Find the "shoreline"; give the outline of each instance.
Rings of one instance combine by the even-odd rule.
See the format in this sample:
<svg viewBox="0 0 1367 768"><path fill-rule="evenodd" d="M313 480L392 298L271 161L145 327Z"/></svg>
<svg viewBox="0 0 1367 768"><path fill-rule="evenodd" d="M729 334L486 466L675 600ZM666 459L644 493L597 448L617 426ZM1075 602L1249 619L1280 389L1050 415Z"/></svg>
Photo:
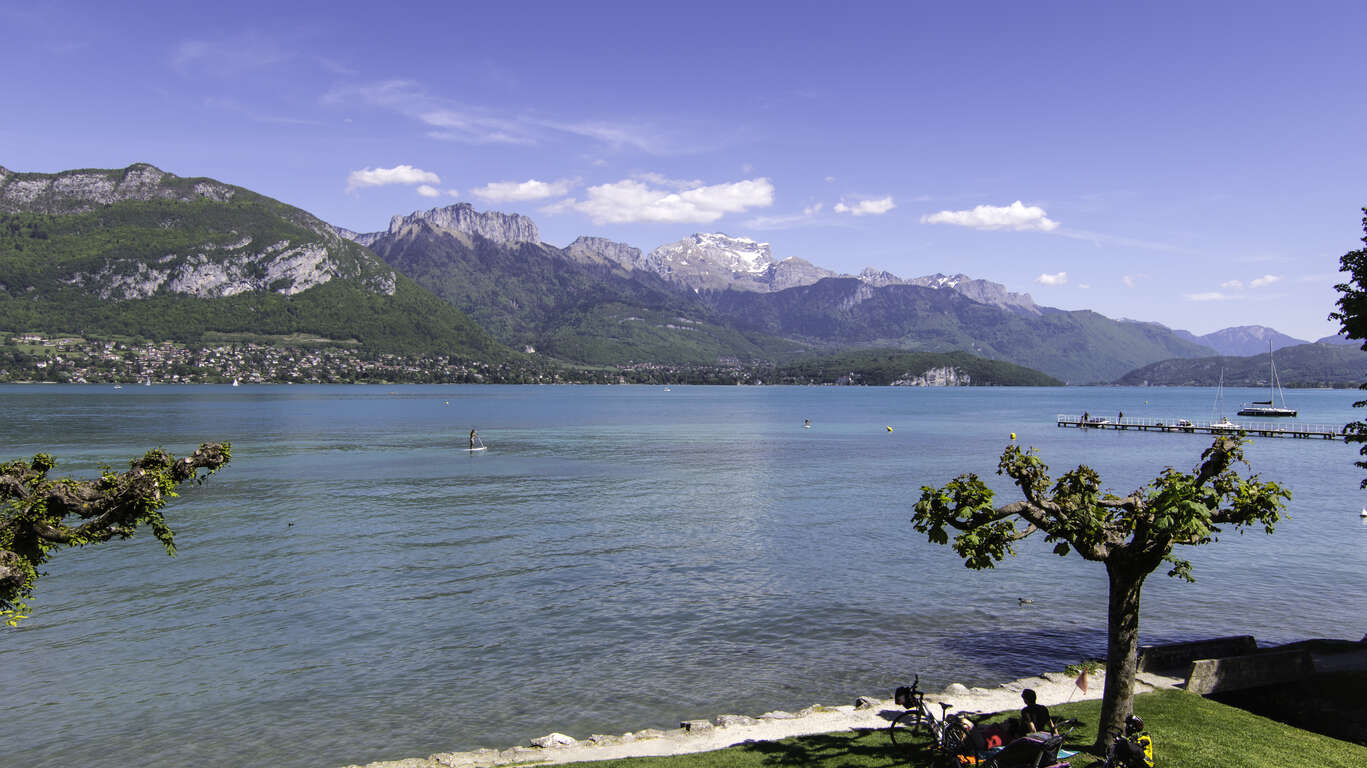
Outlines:
<svg viewBox="0 0 1367 768"><path fill-rule="evenodd" d="M755 716L720 715L710 720L691 720L672 730L648 729L616 735L595 734L580 740L557 732L530 739L525 745L501 749L485 748L471 751L435 753L424 758L407 758L348 765L343 768L491 768L515 763L549 765L624 758L676 755L717 750L749 741L772 741L798 736L854 730L885 728L902 709L890 699L860 696L853 705L811 705L796 712L774 711ZM1104 688L1104 670L1090 676L1086 693L1076 686L1074 676L1057 671L1010 681L991 689L951 684L938 693L927 693L926 702L947 702L953 710L988 713L1020 709L1022 702L1020 692L1028 687L1036 691L1039 703L1051 707L1072 700L1100 699ZM1135 694L1175 687L1183 680L1143 672L1136 677Z"/></svg>

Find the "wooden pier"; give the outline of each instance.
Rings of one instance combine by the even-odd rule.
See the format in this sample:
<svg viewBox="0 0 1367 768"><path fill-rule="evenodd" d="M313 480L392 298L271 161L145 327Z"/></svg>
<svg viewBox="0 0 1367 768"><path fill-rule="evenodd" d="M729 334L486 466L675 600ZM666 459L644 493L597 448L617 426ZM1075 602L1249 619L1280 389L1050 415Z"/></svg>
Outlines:
<svg viewBox="0 0 1367 768"><path fill-rule="evenodd" d="M1220 421L1196 421L1185 419L1110 418L1090 416L1085 422L1082 415L1058 414L1056 426L1089 429L1198 434L1234 434L1243 432L1250 436L1338 440L1343 438L1343 427L1338 425L1313 424L1256 419L1232 422L1227 419Z"/></svg>

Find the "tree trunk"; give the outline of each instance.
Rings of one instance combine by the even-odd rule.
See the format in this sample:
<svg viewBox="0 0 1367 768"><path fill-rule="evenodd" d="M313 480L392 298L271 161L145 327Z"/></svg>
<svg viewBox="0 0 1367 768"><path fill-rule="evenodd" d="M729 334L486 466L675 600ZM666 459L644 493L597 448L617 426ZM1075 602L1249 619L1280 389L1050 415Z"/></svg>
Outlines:
<svg viewBox="0 0 1367 768"><path fill-rule="evenodd" d="M1109 591L1107 655L1106 674L1096 746L1105 749L1123 731L1125 719L1132 713L1134 684L1137 665L1138 635L1141 590L1147 572L1136 572L1124 565L1108 561Z"/></svg>

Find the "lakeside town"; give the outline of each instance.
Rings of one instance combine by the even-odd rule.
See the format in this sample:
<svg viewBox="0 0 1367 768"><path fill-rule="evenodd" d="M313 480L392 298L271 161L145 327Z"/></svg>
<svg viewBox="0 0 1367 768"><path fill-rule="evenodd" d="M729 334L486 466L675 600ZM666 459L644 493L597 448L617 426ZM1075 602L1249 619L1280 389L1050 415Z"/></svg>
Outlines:
<svg viewBox="0 0 1367 768"><path fill-rule="evenodd" d="M510 384L576 384L679 383L750 384L763 383L751 369L736 360L724 360L713 366L635 363L605 368L572 368L530 359L512 362L487 362L446 355L371 353L357 346L323 345L305 340L297 344L242 341L194 345L181 343L102 339L23 333L0 335L0 383L155 384L299 383L304 384L391 383L436 384L485 383Z"/></svg>

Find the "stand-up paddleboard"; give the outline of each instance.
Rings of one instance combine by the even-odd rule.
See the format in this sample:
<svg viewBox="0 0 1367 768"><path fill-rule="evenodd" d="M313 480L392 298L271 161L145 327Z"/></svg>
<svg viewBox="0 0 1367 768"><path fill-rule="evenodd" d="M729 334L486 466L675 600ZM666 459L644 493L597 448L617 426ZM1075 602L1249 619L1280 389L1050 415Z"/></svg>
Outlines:
<svg viewBox="0 0 1367 768"><path fill-rule="evenodd" d="M470 452L478 452L487 450L487 446L480 446L467 449Z"/></svg>

